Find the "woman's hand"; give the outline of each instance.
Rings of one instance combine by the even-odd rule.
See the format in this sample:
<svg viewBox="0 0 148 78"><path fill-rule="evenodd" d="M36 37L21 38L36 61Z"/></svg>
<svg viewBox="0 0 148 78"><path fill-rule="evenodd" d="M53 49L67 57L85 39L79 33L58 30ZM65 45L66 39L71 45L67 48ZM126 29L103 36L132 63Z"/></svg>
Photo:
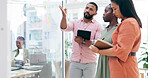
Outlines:
<svg viewBox="0 0 148 78"><path fill-rule="evenodd" d="M27 63L27 60L23 60L23 63Z"/></svg>
<svg viewBox="0 0 148 78"><path fill-rule="evenodd" d="M92 51L99 54L99 49L93 45L90 45L89 47L91 50Z"/></svg>

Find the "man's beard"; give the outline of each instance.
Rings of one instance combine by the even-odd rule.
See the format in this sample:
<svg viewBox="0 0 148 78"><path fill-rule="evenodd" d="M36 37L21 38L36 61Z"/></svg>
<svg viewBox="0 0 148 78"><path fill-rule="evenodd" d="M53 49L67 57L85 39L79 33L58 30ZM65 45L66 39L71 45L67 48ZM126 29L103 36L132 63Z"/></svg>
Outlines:
<svg viewBox="0 0 148 78"><path fill-rule="evenodd" d="M84 17L84 18L89 19L93 19L91 18L95 15L93 13L91 16L88 12L84 12ZM85 15L87 13L89 15Z"/></svg>

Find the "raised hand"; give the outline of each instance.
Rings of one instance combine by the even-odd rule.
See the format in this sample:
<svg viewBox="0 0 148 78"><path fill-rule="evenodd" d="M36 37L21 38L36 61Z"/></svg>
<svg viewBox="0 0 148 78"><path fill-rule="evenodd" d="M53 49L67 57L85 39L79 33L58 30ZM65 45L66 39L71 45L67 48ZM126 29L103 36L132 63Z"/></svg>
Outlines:
<svg viewBox="0 0 148 78"><path fill-rule="evenodd" d="M63 16L66 16L67 12L67 11L66 7L64 10L61 5L60 7L59 5L59 7L62 12Z"/></svg>

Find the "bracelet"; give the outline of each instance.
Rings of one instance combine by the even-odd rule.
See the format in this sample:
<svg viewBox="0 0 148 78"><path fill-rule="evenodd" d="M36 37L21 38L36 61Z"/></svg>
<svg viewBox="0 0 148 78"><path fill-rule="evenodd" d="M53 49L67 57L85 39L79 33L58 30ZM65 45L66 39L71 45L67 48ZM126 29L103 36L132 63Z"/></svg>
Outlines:
<svg viewBox="0 0 148 78"><path fill-rule="evenodd" d="M94 43L95 42L91 41L91 45L94 45Z"/></svg>
<svg viewBox="0 0 148 78"><path fill-rule="evenodd" d="M83 44L85 44L85 38L82 43Z"/></svg>

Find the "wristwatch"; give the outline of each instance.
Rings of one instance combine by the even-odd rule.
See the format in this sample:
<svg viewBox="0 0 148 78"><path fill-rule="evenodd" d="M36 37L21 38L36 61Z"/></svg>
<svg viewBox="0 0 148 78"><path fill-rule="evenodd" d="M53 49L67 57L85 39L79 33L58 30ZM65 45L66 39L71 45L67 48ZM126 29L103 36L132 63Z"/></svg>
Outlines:
<svg viewBox="0 0 148 78"><path fill-rule="evenodd" d="M91 45L94 45L94 41L93 42L92 40Z"/></svg>
<svg viewBox="0 0 148 78"><path fill-rule="evenodd" d="M85 40L83 40L82 44L85 44Z"/></svg>

